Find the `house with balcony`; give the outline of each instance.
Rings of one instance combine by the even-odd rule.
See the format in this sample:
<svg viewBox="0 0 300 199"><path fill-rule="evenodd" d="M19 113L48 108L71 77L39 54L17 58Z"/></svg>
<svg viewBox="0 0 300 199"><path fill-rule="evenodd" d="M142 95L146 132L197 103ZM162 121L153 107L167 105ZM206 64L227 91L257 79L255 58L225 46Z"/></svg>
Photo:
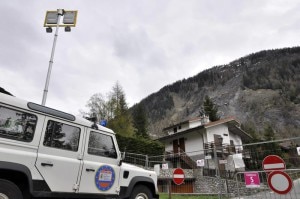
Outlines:
<svg viewBox="0 0 300 199"><path fill-rule="evenodd" d="M233 176L236 171L240 171L245 169L244 158L250 157L243 148L243 142L253 139L252 137L240 128L240 124L234 117L230 117L211 122L207 116L202 117L198 117L177 123L169 126L163 129L164 136L157 139L165 145L165 152L161 171L158 177L158 186L161 192L168 191L169 182L171 182L171 189L172 193L202 193L215 192L218 190L210 190L211 185L216 183L215 178L218 172L221 177L227 179ZM175 168L183 168L185 175L185 183L178 186L172 182L172 173ZM233 174L231 176L227 174Z"/></svg>
<svg viewBox="0 0 300 199"><path fill-rule="evenodd" d="M224 118L213 122L209 121L208 117L204 116L191 119L172 125L163 129L164 135L166 135L157 139L164 144L166 153L165 160L172 168L180 167L186 169L194 169L200 166L195 162L200 161L201 163L201 167L212 170L215 170L217 165L220 171L224 170L231 171L243 170L245 166L243 160L245 156L242 145L244 141L248 141L253 138L240 128L240 123L233 117Z"/></svg>

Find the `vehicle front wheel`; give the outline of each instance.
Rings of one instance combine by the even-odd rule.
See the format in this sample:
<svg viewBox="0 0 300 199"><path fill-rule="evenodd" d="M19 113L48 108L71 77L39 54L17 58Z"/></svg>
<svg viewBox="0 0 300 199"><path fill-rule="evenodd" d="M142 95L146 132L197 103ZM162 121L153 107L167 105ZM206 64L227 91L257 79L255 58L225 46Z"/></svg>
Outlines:
<svg viewBox="0 0 300 199"><path fill-rule="evenodd" d="M23 199L22 194L19 188L13 183L7 180L1 179L0 180L0 199Z"/></svg>
<svg viewBox="0 0 300 199"><path fill-rule="evenodd" d="M131 194L130 199L151 199L153 198L152 195L151 191L146 186L142 185L139 185L134 188L132 193Z"/></svg>

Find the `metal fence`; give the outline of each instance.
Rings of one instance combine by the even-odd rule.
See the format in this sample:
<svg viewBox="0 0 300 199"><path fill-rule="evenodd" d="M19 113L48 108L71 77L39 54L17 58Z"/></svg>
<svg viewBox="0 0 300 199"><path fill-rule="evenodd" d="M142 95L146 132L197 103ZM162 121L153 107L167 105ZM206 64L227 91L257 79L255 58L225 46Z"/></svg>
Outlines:
<svg viewBox="0 0 300 199"><path fill-rule="evenodd" d="M183 194L202 195L202 198L298 198L300 199L300 160L298 144L300 137L274 141L247 144L240 146L236 146L237 150L228 149L228 146L219 145L211 143L209 148L199 151L187 152L181 151L177 153L170 152L157 156L150 156L142 154L126 153L124 161L151 170L159 171L158 182L158 186L160 193ZM278 174L271 174L271 171L265 172L262 164L266 156L275 155L280 157L284 162L284 169L280 169L280 172L285 172L291 179L292 188L288 193L284 193L287 185L287 179ZM174 176L174 169L181 168L184 172L184 181L181 185L176 185L173 180ZM246 181L251 174L256 176L259 180L259 184L252 185L248 185ZM269 180L270 182L274 181L274 186L271 190L268 181L268 176L274 175ZM283 182L282 185L276 185L278 179Z"/></svg>
<svg viewBox="0 0 300 199"><path fill-rule="evenodd" d="M267 172L263 171L241 172L236 173L237 193L237 198L250 199L273 199L277 198L284 199L300 199L300 169L285 169L287 170ZM291 181L284 177L286 175L290 176ZM249 181L253 180L252 184L251 182L246 183L244 182L248 180L245 178L249 178L248 182ZM254 183L255 180L258 183Z"/></svg>

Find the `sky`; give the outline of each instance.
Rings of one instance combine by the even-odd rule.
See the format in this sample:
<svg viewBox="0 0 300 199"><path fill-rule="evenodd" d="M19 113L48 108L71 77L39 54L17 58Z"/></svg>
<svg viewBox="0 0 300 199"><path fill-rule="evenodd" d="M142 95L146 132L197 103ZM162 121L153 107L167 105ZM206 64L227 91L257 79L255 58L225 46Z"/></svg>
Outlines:
<svg viewBox="0 0 300 199"><path fill-rule="evenodd" d="M96 93L107 94L117 82L121 85L126 95L126 99L129 107L169 84L195 75L202 71L219 65L223 65L249 54L264 50L300 46L300 1L296 0L150 0L17 0L1 0L0 5L0 86L18 97L41 105L54 37L54 33L47 33L43 26L46 11L61 9L78 11L76 27L72 28L71 32L65 32L63 28L59 29L47 97L46 106L77 115L80 110L87 110L86 105L91 96Z"/></svg>

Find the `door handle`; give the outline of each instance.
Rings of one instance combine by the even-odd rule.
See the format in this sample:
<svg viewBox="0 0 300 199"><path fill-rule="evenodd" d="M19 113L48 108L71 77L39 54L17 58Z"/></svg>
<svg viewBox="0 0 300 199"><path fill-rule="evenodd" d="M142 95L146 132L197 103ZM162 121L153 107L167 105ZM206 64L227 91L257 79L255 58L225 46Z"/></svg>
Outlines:
<svg viewBox="0 0 300 199"><path fill-rule="evenodd" d="M91 168L86 168L86 171L89 172L95 172L95 170Z"/></svg>
<svg viewBox="0 0 300 199"><path fill-rule="evenodd" d="M53 164L51 163L41 163L41 166L46 166L53 167Z"/></svg>

